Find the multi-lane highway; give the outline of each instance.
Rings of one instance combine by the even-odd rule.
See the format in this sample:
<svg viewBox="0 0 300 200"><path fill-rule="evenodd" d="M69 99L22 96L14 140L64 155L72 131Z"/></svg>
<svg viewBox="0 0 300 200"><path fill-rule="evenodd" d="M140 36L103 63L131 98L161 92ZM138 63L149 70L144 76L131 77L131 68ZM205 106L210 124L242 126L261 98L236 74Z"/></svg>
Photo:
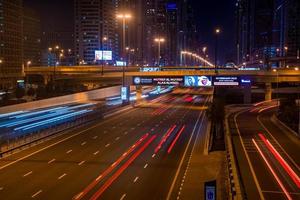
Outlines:
<svg viewBox="0 0 300 200"><path fill-rule="evenodd" d="M0 160L0 197L7 199L141 199L175 199L183 174L182 170L186 164L196 137L202 142L206 139L204 127L202 124L206 122L203 108L211 99L211 95L199 95L198 91L193 91L193 95L171 93L150 101L146 101L138 107L130 109L125 112L95 123L69 130L66 134L55 139Z"/></svg>
<svg viewBox="0 0 300 200"><path fill-rule="evenodd" d="M299 140L291 133L281 125L271 120L274 113L277 107L277 101L270 101L258 104L231 115L229 120L231 128L231 132L240 174L242 185L244 189L245 198L250 199L300 199L300 155L299 157L300 144Z"/></svg>

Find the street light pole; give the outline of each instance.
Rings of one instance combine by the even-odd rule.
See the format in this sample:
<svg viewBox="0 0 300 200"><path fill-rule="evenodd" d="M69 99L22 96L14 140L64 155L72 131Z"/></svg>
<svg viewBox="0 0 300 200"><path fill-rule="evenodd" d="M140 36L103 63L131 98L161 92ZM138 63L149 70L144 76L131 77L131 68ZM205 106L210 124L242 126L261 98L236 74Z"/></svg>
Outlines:
<svg viewBox="0 0 300 200"><path fill-rule="evenodd" d="M161 43L166 41L164 40L166 39L162 38L158 37L160 38L155 38L154 42L155 41L157 44L158 42L158 58L157 62L158 68L160 65L160 61L161 55L160 51L161 53Z"/></svg>
<svg viewBox="0 0 300 200"><path fill-rule="evenodd" d="M218 57L217 59L218 55L218 36L220 32L220 29L217 28L215 31L215 73L217 73L217 63Z"/></svg>

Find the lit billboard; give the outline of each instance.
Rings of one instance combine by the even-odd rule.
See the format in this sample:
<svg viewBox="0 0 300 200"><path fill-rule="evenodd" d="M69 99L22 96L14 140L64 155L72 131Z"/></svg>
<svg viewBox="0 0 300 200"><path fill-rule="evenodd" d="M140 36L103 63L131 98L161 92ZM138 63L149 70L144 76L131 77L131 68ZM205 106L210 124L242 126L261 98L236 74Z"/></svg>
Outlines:
<svg viewBox="0 0 300 200"><path fill-rule="evenodd" d="M211 79L213 79L209 76L185 76L184 79L184 86L189 87L199 87L208 86L212 86L212 82Z"/></svg>
<svg viewBox="0 0 300 200"><path fill-rule="evenodd" d="M103 61L101 60L107 61L111 61L112 59L112 51L108 51L104 50L105 51L100 50L96 50L95 53L95 60L98 61Z"/></svg>

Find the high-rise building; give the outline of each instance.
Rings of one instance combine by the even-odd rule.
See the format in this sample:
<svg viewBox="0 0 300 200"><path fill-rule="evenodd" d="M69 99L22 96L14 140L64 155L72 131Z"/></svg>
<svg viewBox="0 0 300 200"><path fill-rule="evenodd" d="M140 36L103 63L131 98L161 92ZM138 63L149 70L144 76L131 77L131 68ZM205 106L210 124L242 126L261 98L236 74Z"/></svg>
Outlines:
<svg viewBox="0 0 300 200"><path fill-rule="evenodd" d="M22 66L23 62L22 37L22 0L0 0L0 61L1 59L0 66L0 88L4 88L15 87L17 79L22 78Z"/></svg>
<svg viewBox="0 0 300 200"><path fill-rule="evenodd" d="M30 62L30 66L40 66L41 64L41 23L39 18L35 12L34 11L34 10L28 8L24 8L23 13L23 54L24 58L23 61L25 65L29 62Z"/></svg>
<svg viewBox="0 0 300 200"><path fill-rule="evenodd" d="M95 64L95 50L111 50L113 53L113 59L118 58L119 52L119 38L117 30L116 32L117 26L116 15L118 7L118 0L75 0L75 42L75 51L76 63Z"/></svg>

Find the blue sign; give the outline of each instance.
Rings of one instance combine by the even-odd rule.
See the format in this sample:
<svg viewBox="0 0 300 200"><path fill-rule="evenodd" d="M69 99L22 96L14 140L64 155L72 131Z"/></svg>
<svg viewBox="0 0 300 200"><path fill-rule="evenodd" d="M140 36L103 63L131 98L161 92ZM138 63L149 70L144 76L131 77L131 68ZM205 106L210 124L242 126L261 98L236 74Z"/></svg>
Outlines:
<svg viewBox="0 0 300 200"><path fill-rule="evenodd" d="M172 11L177 9L177 7L176 3L168 3L166 7L168 11Z"/></svg>
<svg viewBox="0 0 300 200"><path fill-rule="evenodd" d="M205 200L215 200L217 199L216 194L216 181L208 181L210 182L205 182L204 185L205 196Z"/></svg>

